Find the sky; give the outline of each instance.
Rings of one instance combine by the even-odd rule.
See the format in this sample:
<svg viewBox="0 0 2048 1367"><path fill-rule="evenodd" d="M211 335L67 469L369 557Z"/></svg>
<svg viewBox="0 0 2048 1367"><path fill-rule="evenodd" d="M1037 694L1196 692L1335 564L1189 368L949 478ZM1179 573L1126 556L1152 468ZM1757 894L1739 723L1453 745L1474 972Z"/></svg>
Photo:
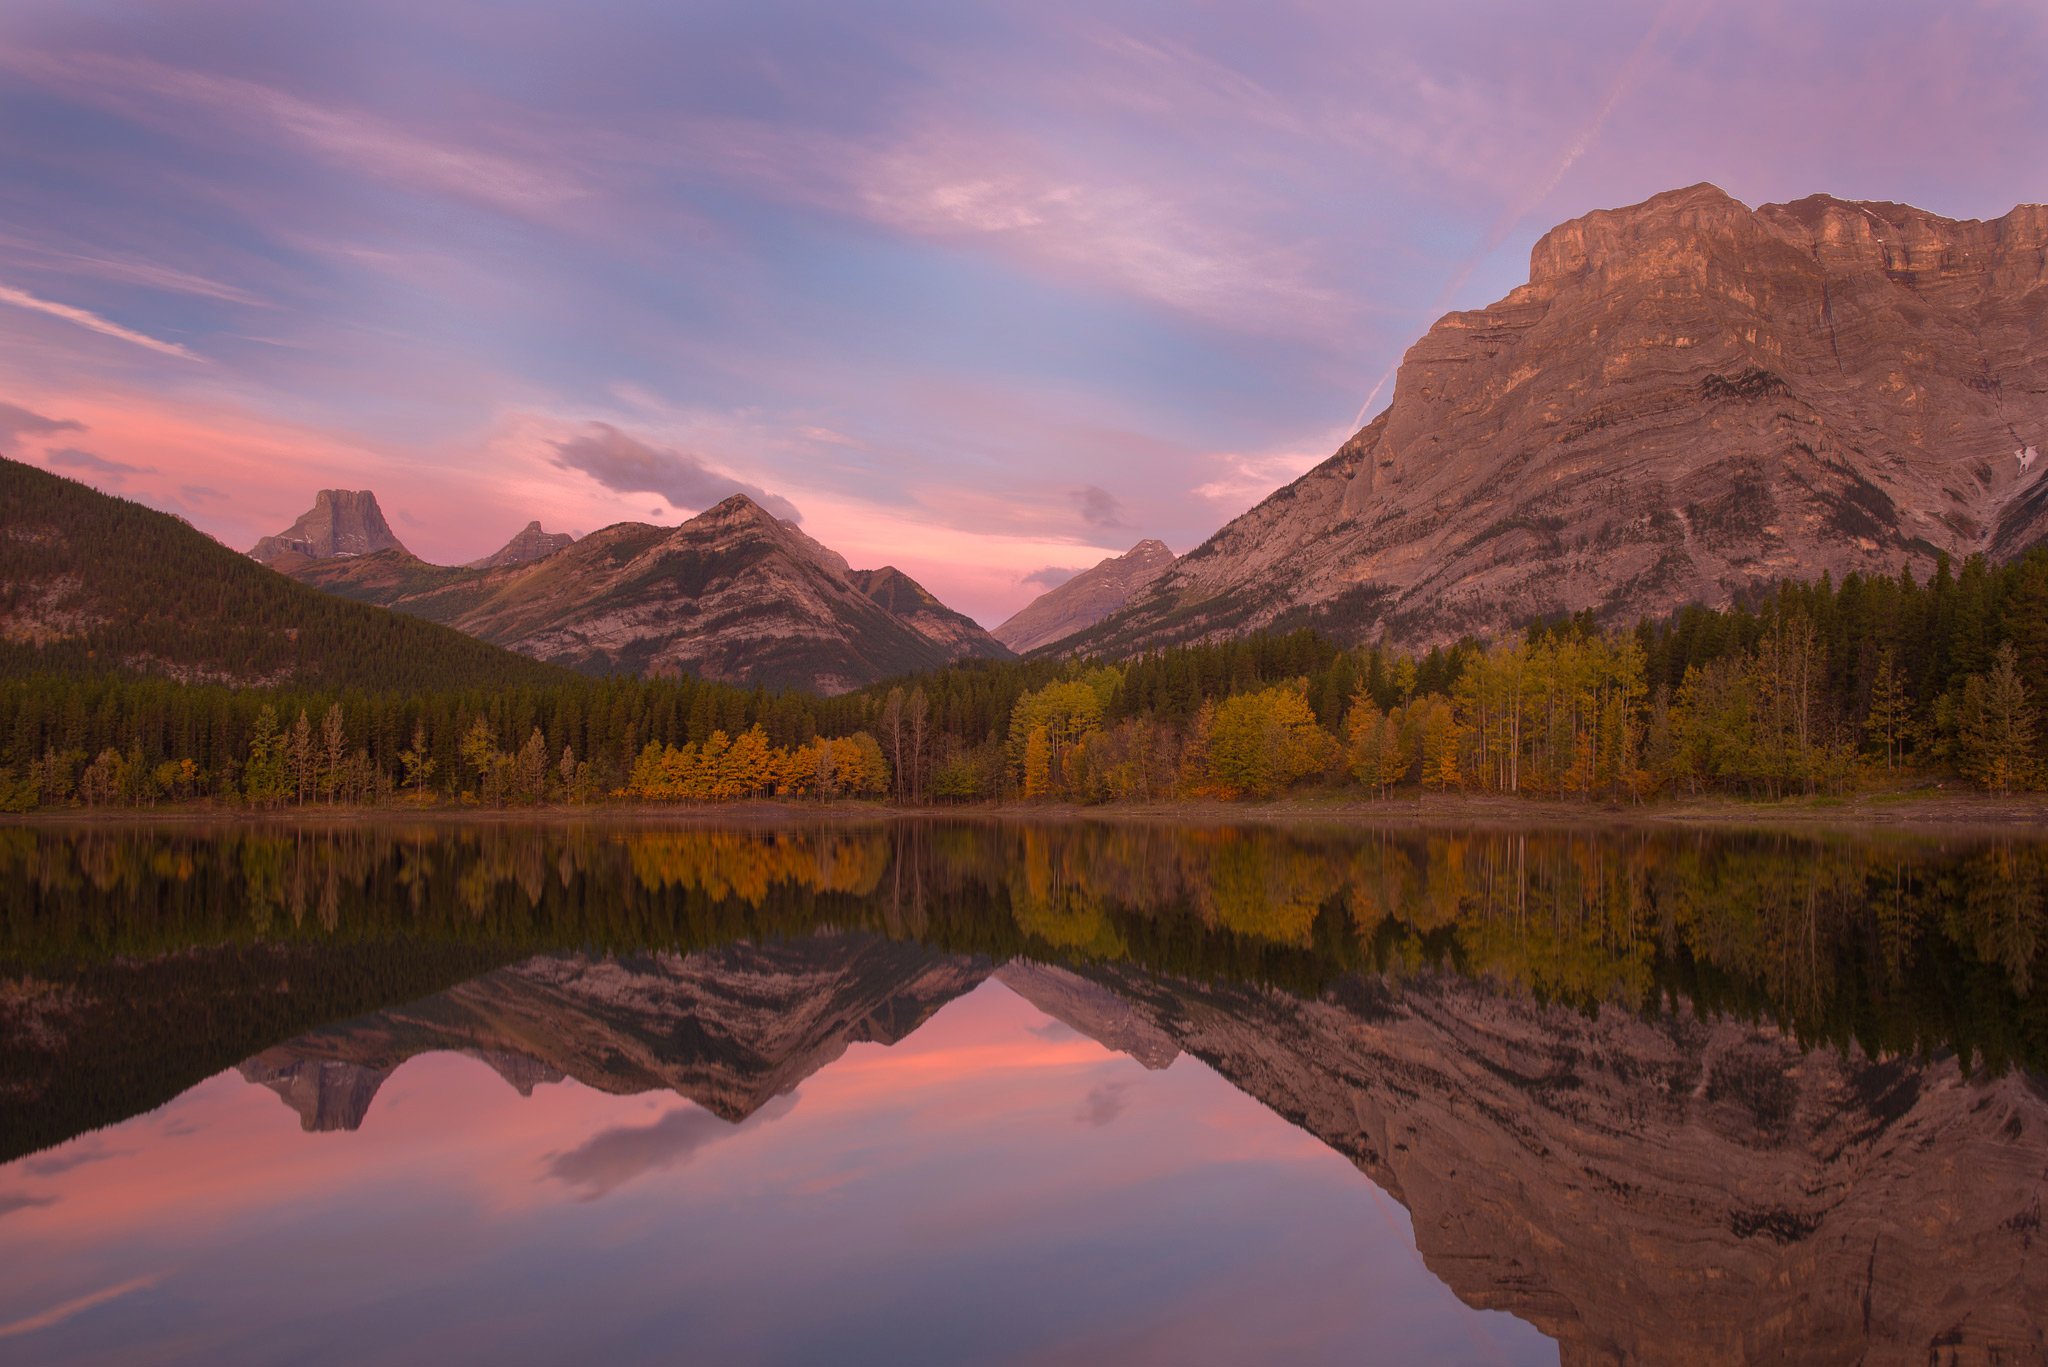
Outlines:
<svg viewBox="0 0 2048 1367"><path fill-rule="evenodd" d="M439 1L11 0L0 8L0 451L178 514L240 549L288 525L321 487L372 488L410 550L445 564L486 555L530 519L581 533L624 519L675 524L733 492L746 491L864 568L890 562L989 625L1068 573L1155 536L1180 553L1318 461L1389 400L1398 358L1441 312L1494 300L1525 278L1529 248L1555 222L1705 180L1754 205L1825 192L1984 218L2048 197L2048 5L2026 0L1912 6L1856 0L1718 0L1162 3L1152 0L735 0Z"/></svg>

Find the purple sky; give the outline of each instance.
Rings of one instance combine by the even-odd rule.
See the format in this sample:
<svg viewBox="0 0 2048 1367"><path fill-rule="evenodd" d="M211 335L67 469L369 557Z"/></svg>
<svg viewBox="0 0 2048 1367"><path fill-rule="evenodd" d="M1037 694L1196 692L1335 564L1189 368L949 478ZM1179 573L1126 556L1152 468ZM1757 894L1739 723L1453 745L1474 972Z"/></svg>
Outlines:
<svg viewBox="0 0 2048 1367"><path fill-rule="evenodd" d="M2035 0L1917 7L1855 3L1120 3L531 3L527 0L278 4L264 0L12 0L0 10L0 450L182 514L239 547L287 524L322 486L374 487L411 549L442 562L484 554L530 518L578 532L626 518L674 522L737 488L788 500L811 532L861 566L893 562L984 622L1000 620L1054 576L1156 535L1180 552L1336 447L1405 348L1444 307L1483 304L1522 280L1533 238L1561 219L1706 179L1753 204L1823 191L1982 218L2048 195L2048 9Z"/></svg>

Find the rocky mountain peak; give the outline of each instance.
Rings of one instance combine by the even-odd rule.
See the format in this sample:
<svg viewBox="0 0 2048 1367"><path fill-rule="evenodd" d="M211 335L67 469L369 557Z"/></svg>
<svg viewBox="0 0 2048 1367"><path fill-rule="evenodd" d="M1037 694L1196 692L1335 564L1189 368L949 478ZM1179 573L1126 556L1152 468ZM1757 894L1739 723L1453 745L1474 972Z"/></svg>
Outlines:
<svg viewBox="0 0 2048 1367"><path fill-rule="evenodd" d="M313 507L281 533L263 538L249 551L251 557L268 564L290 554L316 560L369 555L387 549L405 550L387 522L372 490L322 489L317 493Z"/></svg>
<svg viewBox="0 0 2048 1367"><path fill-rule="evenodd" d="M544 558L574 543L575 537L568 533L551 533L544 531L539 520L532 520L497 552L469 563L468 568L490 568L530 563Z"/></svg>
<svg viewBox="0 0 2048 1367"><path fill-rule="evenodd" d="M1162 541L1147 537L1120 556L1107 558L1049 590L992 631L993 636L1018 654L1049 648L1103 621L1164 574L1176 562L1172 552Z"/></svg>
<svg viewBox="0 0 2048 1367"><path fill-rule="evenodd" d="M526 655L583 669L662 675L685 671L717 681L840 692L883 678L931 669L965 656L1001 657L1007 653L978 624L948 608L901 572L854 572L844 558L745 495L736 495L675 527L622 522L544 554L446 568L395 555L318 560L299 554L277 562L279 568L318 588L437 621ZM531 523L507 551L549 535Z"/></svg>
<svg viewBox="0 0 2048 1367"><path fill-rule="evenodd" d="M1324 463L1221 530L1112 618L1064 647L1122 653L1282 624L1315 626L1349 641L1388 635L1414 648L1587 608L1614 624L1700 602L1714 606L1786 576L1928 573L1938 554L2012 556L2048 535L2048 470L2025 454L2048 438L2048 210L2025 204L1994 220L1951 220L1907 205L1814 197L1752 210L1709 184L1578 217L1544 234L1532 251L1529 281L1489 307L1446 314L1403 357L1389 408Z"/></svg>

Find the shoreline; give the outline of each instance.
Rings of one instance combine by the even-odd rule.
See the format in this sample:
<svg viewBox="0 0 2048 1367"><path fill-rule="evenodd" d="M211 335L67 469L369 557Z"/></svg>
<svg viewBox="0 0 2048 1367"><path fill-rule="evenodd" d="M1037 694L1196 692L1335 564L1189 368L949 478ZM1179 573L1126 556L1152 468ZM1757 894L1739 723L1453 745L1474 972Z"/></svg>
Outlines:
<svg viewBox="0 0 2048 1367"><path fill-rule="evenodd" d="M312 806L263 811L195 803L140 809L64 809L0 815L0 827L83 828L204 825L293 828L413 824L467 826L580 824L631 828L724 827L767 829L928 821L1009 823L1181 824L1404 829L1443 827L1603 830L1694 829L1770 829L2048 836L2048 794L1891 794L1751 801L1732 798L1662 799L1638 805L1502 795L1423 793L1381 799L1311 795L1265 802L1232 802L1210 799L1115 805L984 803L951 807L912 807L852 802L826 805L770 800L722 804L603 803L490 809L452 805L364 807Z"/></svg>

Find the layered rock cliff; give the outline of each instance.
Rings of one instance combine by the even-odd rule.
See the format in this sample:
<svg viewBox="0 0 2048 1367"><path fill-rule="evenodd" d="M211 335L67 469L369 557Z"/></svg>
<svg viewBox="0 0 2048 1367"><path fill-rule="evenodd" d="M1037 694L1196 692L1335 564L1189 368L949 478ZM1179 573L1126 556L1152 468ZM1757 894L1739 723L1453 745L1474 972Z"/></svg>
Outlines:
<svg viewBox="0 0 2048 1367"><path fill-rule="evenodd" d="M314 505L282 533L262 538L249 552L250 557L268 564L292 556L314 560L365 556L388 550L405 551L386 521L373 492L327 489L318 491Z"/></svg>
<svg viewBox="0 0 2048 1367"><path fill-rule="evenodd" d="M961 656L1007 654L985 633L896 570L854 572L842 557L739 494L675 528L622 522L534 562L481 569L436 567L399 551L347 561L293 558L277 566L317 588L440 622L529 656L594 672L660 674L684 671L712 680L841 692L894 675L939 667Z"/></svg>
<svg viewBox="0 0 2048 1367"><path fill-rule="evenodd" d="M1353 641L1387 632L1411 646L1511 628L1538 616L1589 609L1611 622L1731 597L1781 578L1928 570L1939 553L2011 555L2048 535L2048 466L2034 454L2048 438L2048 206L2025 205L1991 222L1949 220L1904 205L1814 198L1752 210L1704 184L1560 225L1535 245L1528 283L1487 308L1445 315L1403 358L1390 407L1328 459L1193 550L1121 612L1068 644L1116 653L1276 625L1315 624Z"/></svg>
<svg viewBox="0 0 2048 1367"><path fill-rule="evenodd" d="M1165 544L1155 539L1145 539L1120 556L1107 558L1046 592L994 629L993 636L1015 653L1025 654L1054 645L1104 620L1153 583L1173 565L1176 558Z"/></svg>

